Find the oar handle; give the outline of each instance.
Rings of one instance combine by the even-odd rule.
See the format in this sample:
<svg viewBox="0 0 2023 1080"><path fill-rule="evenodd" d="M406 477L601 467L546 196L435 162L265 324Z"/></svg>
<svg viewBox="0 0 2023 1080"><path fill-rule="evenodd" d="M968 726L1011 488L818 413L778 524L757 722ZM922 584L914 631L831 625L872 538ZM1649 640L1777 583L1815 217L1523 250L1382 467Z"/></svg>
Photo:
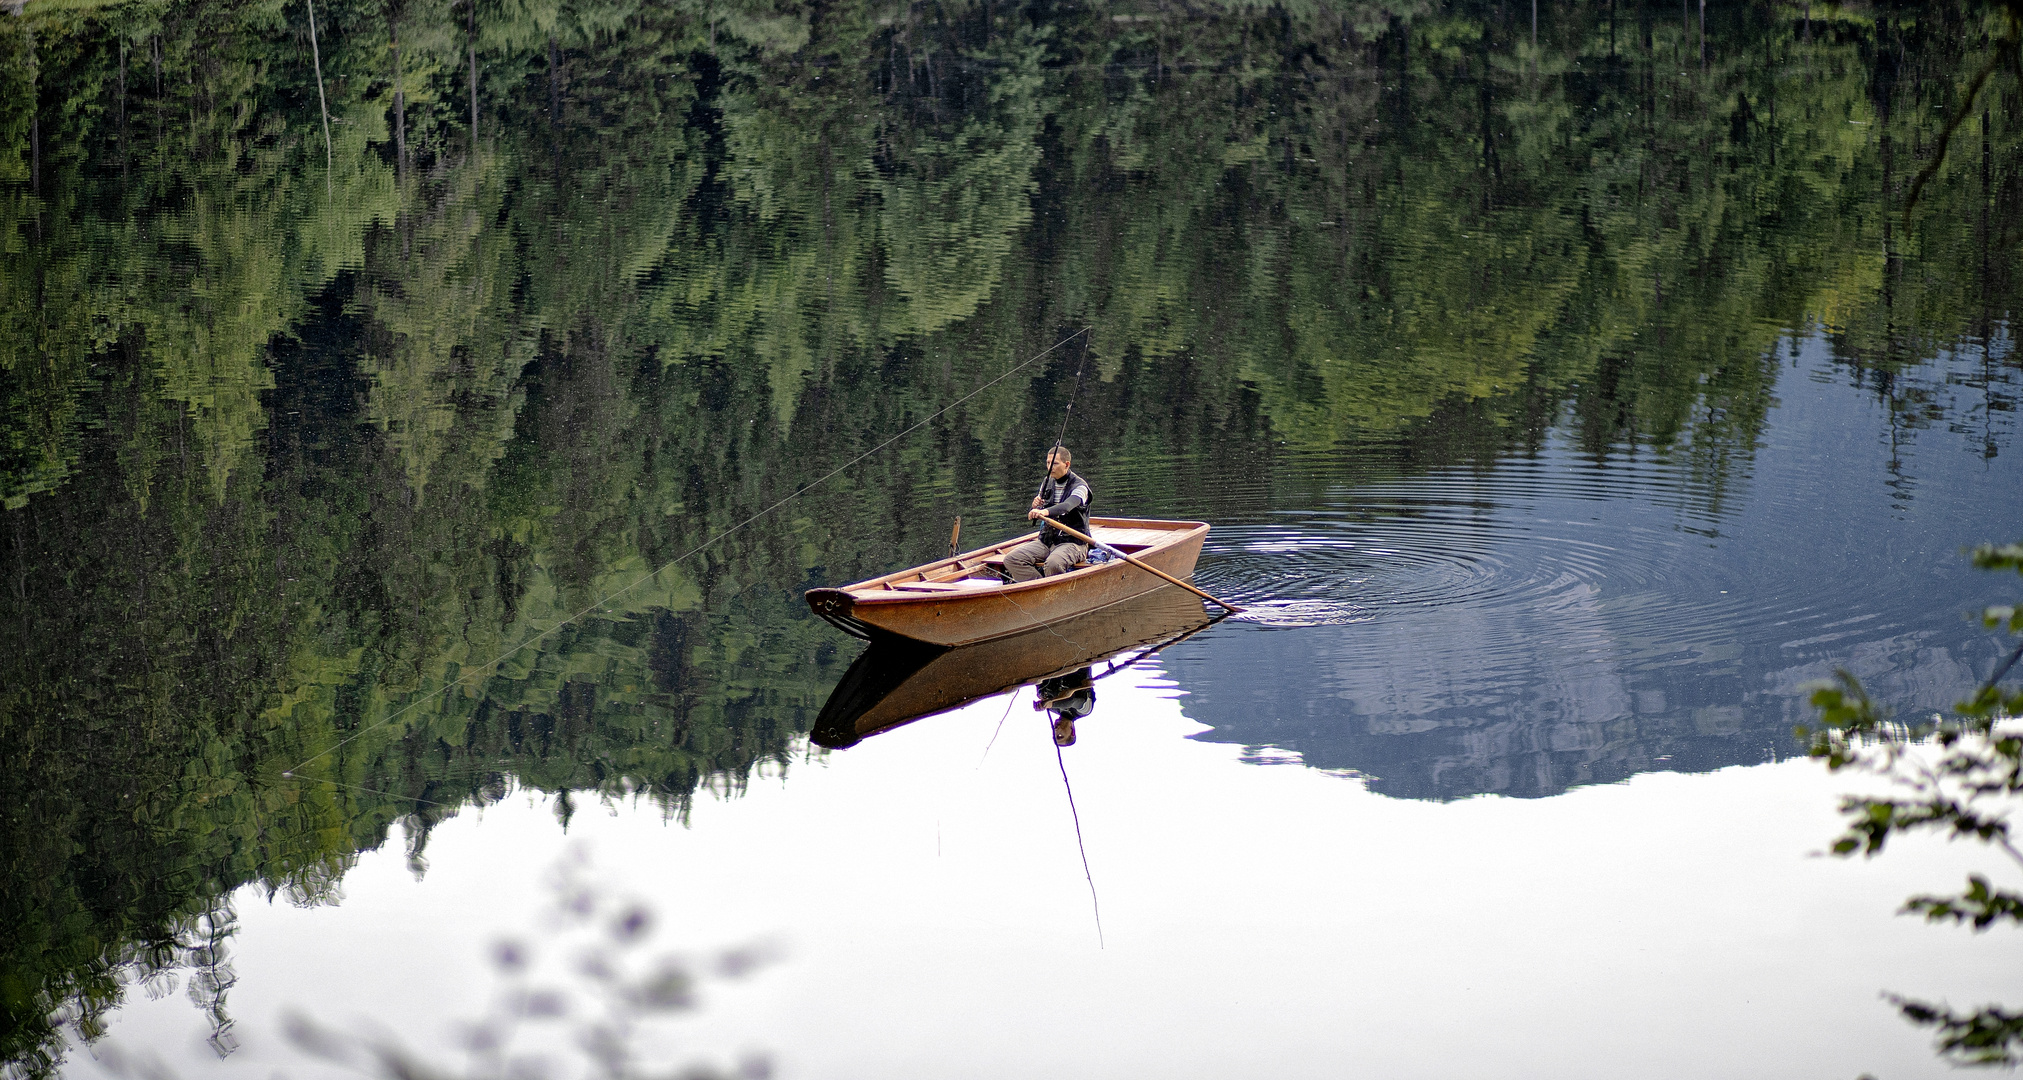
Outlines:
<svg viewBox="0 0 2023 1080"><path fill-rule="evenodd" d="M1045 523L1065 534L1087 543L1101 548L1135 566L1201 597L1221 606L1231 613L1241 613L1241 609L1130 555L1050 518L1045 518Z"/></svg>

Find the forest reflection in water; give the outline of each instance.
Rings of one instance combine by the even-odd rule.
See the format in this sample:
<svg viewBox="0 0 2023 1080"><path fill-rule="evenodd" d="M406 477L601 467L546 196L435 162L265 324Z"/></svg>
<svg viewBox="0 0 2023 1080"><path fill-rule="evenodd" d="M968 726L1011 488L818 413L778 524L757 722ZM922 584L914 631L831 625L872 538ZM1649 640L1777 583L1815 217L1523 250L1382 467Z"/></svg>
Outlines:
<svg viewBox="0 0 2023 1080"><path fill-rule="evenodd" d="M565 824L578 796L646 797L672 815L796 754L851 655L798 594L936 555L958 513L973 535L1009 534L1074 383L1070 356L1002 383L748 528L704 544L1085 325L1094 367L1067 434L1110 511L1214 520L1200 579L1258 603L1166 657L1212 737L1297 755L1397 796L1546 795L1655 768L1711 768L1786 753L1795 685L1847 656L1927 704L1977 662L1975 638L1953 618L1975 588L1946 558L2014 519L2015 297L2023 150L2015 85L1999 76L1912 208L1902 202L1994 39L1982 6L1711 6L1703 29L1654 4L1547 8L1537 39L1507 4L1252 8L647 8L591 3L528 14L481 2L322 5L311 51L307 9L208 4L27 5L1 23L0 116L0 627L4 1057L20 1072L50 1068L64 1023L89 1036L138 980L181 969L224 1028L231 891L248 882L315 904L399 827L418 873L436 823L517 789L552 793Z"/></svg>

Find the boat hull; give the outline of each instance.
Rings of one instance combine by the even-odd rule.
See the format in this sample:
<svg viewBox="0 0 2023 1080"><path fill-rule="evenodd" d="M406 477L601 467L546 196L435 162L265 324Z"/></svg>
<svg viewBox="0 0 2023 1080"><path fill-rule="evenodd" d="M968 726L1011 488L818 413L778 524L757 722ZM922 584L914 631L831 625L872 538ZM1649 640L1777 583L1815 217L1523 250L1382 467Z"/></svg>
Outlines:
<svg viewBox="0 0 2023 1080"><path fill-rule="evenodd" d="M890 635L937 646L956 647L1008 637L1113 605L1166 585L1162 579L1122 560L1116 560L1026 582L929 595L878 592L871 587L900 575L856 586L809 590L806 598L814 612L858 636ZM1135 558L1183 581L1192 574L1208 530L1206 523L1136 519L1097 518L1092 522L1097 538L1106 540L1105 531L1162 532L1160 541L1133 553ZM997 546L1004 550L1028 536Z"/></svg>
<svg viewBox="0 0 2023 1080"><path fill-rule="evenodd" d="M903 639L880 637L854 662L832 692L811 730L811 741L824 748L841 749L874 735L1013 688L1038 683L1136 650L1155 651L1196 632L1212 623L1199 598L1162 582L1161 588L1045 628L958 649L943 649Z"/></svg>

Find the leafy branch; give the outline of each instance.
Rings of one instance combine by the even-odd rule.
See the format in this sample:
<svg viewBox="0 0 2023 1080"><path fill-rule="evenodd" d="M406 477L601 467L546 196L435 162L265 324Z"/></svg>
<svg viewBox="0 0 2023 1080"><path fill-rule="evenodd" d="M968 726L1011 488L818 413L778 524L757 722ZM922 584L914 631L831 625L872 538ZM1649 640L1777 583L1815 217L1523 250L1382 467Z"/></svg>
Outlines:
<svg viewBox="0 0 2023 1080"><path fill-rule="evenodd" d="M467 1026L463 1041L471 1063L462 1073L440 1069L390 1035L353 1036L328 1029L303 1016L291 1017L287 1033L302 1051L383 1080L537 1080L569 1074L555 1050L571 1040L580 1054L578 1075L590 1080L760 1080L772 1074L769 1059L754 1055L728 1071L700 1061L665 1069L667 1062L642 1060L639 1046L651 1020L696 1011L703 981L738 979L773 959L769 949L753 946L733 948L707 957L639 953L654 929L655 916L644 904L619 900L586 876L580 852L560 865L547 937L549 950L572 954L566 963L576 978L551 986L535 979L534 948L521 940L501 940L491 954L502 983L487 1014ZM552 1024L570 1029L571 1039L558 1038Z"/></svg>
<svg viewBox="0 0 2023 1080"><path fill-rule="evenodd" d="M1811 739L1809 755L1823 760L1831 772L1850 770L1878 776L1902 791L1897 797L1848 796L1839 805L1849 824L1830 848L1839 857L1879 855L1893 834L1923 831L1990 844L2023 868L2023 857L2010 828L2011 800L2023 796L2023 736L2003 723L2023 713L2023 689L2005 689L2001 684L2023 657L2023 642L2017 643L1969 698L1955 704L1955 717L1936 715L1927 723L1893 722L1849 671L1837 671L1835 683L1817 688L1809 701L1819 712L1819 728L1797 732ZM1961 1064L2012 1066L2023 1062L2023 1015L1990 1004L1969 1012L1894 995L1888 998L1912 1024L1936 1029L1939 1053ZM1971 925L1977 933L1999 923L2023 926L2023 893L1998 888L1983 875L1973 874L1960 894L1912 896L1899 913L1923 915L1928 922ZM1971 553L1975 567L2023 574L2023 544L1981 545ZM2023 636L2023 604L1986 606L1979 616L1985 627Z"/></svg>

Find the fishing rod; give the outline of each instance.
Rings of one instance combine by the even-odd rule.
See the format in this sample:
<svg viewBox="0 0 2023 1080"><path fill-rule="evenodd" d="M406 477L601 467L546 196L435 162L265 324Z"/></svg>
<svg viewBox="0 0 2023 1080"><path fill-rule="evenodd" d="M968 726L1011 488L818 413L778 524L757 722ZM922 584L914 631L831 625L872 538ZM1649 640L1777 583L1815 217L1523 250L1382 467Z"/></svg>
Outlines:
<svg viewBox="0 0 2023 1080"><path fill-rule="evenodd" d="M1083 375L1090 350L1090 343L1088 337L1084 335L1082 356L1078 363L1076 383L1069 398L1053 449L1057 451L1062 446L1066 429L1083 380ZM1082 334L1087 335L1090 328L1085 328ZM1049 462L1053 460L1050 455Z"/></svg>
<svg viewBox="0 0 2023 1080"><path fill-rule="evenodd" d="M1136 567L1222 607L1229 614L1240 614L1242 609L1152 566L1122 551L1058 522L1047 516L1046 523L1053 528L1095 548L1099 548ZM1056 440L1047 457L1048 470L1043 476L1035 495L1036 501L1043 497L1048 483L1052 478L1052 469L1062 444L1075 401L1078 396L1089 352L1089 342L1085 336L1083 354L1078 365L1076 382L1070 396ZM1080 334L1086 335L1090 328L1085 328Z"/></svg>
<svg viewBox="0 0 2023 1080"><path fill-rule="evenodd" d="M1044 474L1034 497L1040 498L1044 493L1046 485L1051 476L1052 463L1056 460L1055 456L1062 446L1066 429L1072 414L1073 405L1078 397L1090 349L1087 336L1093 327L1086 327L1074 336L1083 336L1083 352L1077 367L1076 381L1067 404L1056 439L1046 457L1048 468Z"/></svg>

